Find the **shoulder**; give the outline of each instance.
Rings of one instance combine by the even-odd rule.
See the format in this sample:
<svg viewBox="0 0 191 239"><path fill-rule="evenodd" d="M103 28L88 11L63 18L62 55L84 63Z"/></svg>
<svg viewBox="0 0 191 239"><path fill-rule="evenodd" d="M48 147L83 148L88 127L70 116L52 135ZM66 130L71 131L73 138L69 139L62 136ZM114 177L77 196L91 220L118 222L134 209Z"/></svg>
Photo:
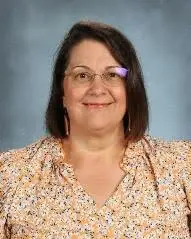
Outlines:
<svg viewBox="0 0 191 239"><path fill-rule="evenodd" d="M150 148L150 158L153 166L153 170L155 174L157 182L158 187L161 191L160 192L163 196L166 192L167 198L176 198L181 203L179 199L183 197L190 211L191 209L191 142L182 140L176 141L168 141L157 139L147 136L146 139L147 143L145 144L150 145L147 149ZM174 191L174 197L171 196ZM171 195L168 194L171 193Z"/></svg>
<svg viewBox="0 0 191 239"><path fill-rule="evenodd" d="M175 172L179 173L182 171L186 171L190 170L191 173L191 141L179 140L173 140L171 141L163 140L159 138L155 138L147 135L145 138L146 146L145 148L153 155L156 161L155 162L160 168L160 165L163 169L166 168L169 170L173 170Z"/></svg>
<svg viewBox="0 0 191 239"><path fill-rule="evenodd" d="M42 161L44 160L46 153L55 140L51 137L42 137L31 144L19 149L12 149L5 152L1 152L0 155L0 191L3 187L7 187L11 185L17 184L22 177L36 170L40 167Z"/></svg>
<svg viewBox="0 0 191 239"><path fill-rule="evenodd" d="M53 149L55 145L58 144L58 140L53 137L49 136L44 136L46 137L41 137L41 138L26 146L22 148L14 149L9 150L5 152L0 152L0 159L1 165L4 163L9 162L7 161L18 163L21 161L23 162L24 161L30 158L30 159L40 150L41 150L45 151L50 150L51 146Z"/></svg>
<svg viewBox="0 0 191 239"><path fill-rule="evenodd" d="M191 141L181 140L175 140L169 141L158 138L150 137L152 136L147 135L146 137L145 135L145 140L150 147L150 148L157 156L158 154L170 156L174 159L180 160L188 159L189 153L190 155L191 145Z"/></svg>
<svg viewBox="0 0 191 239"><path fill-rule="evenodd" d="M21 164L19 163L23 163L28 160L29 157L36 153L36 152L42 143L45 139L45 137L34 142L33 143L22 148L14 149L9 150L5 152L0 152L0 165L2 166L6 166L4 165L8 164L10 168L10 166L13 165L15 166Z"/></svg>

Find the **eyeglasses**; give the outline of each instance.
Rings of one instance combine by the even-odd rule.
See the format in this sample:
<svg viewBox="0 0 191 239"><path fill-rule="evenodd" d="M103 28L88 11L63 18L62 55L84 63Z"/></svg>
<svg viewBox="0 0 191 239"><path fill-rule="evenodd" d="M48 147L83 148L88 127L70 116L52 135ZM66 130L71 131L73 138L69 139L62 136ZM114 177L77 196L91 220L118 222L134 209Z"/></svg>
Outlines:
<svg viewBox="0 0 191 239"><path fill-rule="evenodd" d="M116 67L110 66L112 67L108 67L106 71L101 74L97 74L88 67L77 67L70 72L65 72L65 76L67 77L71 77L72 84L77 87L80 86L90 86L93 82L96 76L97 75L101 76L103 83L108 86L118 86L125 83L124 82L124 81L127 76L128 72L128 69L121 67Z"/></svg>

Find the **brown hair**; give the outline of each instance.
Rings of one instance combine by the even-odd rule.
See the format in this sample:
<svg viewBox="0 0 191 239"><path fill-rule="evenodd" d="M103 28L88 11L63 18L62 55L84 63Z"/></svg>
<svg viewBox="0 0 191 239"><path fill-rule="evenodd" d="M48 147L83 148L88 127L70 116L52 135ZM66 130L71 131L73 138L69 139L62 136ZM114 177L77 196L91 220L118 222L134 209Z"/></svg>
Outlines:
<svg viewBox="0 0 191 239"><path fill-rule="evenodd" d="M63 86L64 74L69 62L70 53L73 47L84 39L93 39L102 42L109 50L113 56L121 65L129 70L125 83L126 87L126 93L128 97L127 110L123 119L125 136L127 140L136 141L142 138L148 126L149 117L148 104L142 71L135 49L131 42L118 30L106 24L86 21L87 22L79 22L73 25L69 32L68 32L59 49L55 63L53 73L53 79L50 97L45 118L47 131L53 136L60 138L66 137L67 133L67 127L65 121L66 119L69 125L69 118L66 111L63 107L63 103L62 99L63 93Z"/></svg>

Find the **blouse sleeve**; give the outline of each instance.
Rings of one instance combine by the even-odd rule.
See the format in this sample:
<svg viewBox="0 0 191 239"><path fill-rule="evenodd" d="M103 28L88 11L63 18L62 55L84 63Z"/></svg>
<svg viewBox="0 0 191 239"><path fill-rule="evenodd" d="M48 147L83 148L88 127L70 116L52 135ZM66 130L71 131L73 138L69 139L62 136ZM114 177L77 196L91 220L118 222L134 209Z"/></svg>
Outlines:
<svg viewBox="0 0 191 239"><path fill-rule="evenodd" d="M172 160L171 162L173 166L171 171L171 167L166 170L170 170L170 173L179 181L180 179L180 183L184 191L187 203L187 205L191 216L191 141L181 141L183 140L177 141L166 141L155 139L154 139L152 143L153 146L157 149L159 153L158 156L160 160L160 154L161 150ZM165 162L162 159L160 162L163 168Z"/></svg>
<svg viewBox="0 0 191 239"><path fill-rule="evenodd" d="M186 196L187 200L189 209L190 209L190 214L188 216L188 226L191 234L191 143L190 141L187 145L187 152L185 156L185 166L183 170L182 169L183 175L182 174L183 180L184 189L186 194Z"/></svg>
<svg viewBox="0 0 191 239"><path fill-rule="evenodd" d="M184 167L182 176L183 178L183 182L187 198L188 204L190 211L191 213L191 142L189 142L189 144L188 142L186 146L185 163L185 167Z"/></svg>
<svg viewBox="0 0 191 239"><path fill-rule="evenodd" d="M181 183L183 187L190 212L191 214L191 142L189 141L176 141L172 143L171 144L172 148L172 152L175 157L175 169L176 169L174 173L176 173L175 176L176 176L179 174L181 177Z"/></svg>
<svg viewBox="0 0 191 239"><path fill-rule="evenodd" d="M1 153L0 154L0 239L2 239L9 238L9 234L7 226L7 221L10 207L18 184L21 178L22 161L21 159L25 157L25 151L23 150L17 149L19 150L11 150L7 152Z"/></svg>

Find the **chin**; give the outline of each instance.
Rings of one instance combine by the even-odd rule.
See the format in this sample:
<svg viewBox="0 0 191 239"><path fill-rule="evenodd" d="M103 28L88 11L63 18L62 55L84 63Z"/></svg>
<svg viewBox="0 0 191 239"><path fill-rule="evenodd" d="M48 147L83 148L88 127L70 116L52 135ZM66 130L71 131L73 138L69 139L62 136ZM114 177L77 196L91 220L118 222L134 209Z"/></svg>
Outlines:
<svg viewBox="0 0 191 239"><path fill-rule="evenodd" d="M107 128L109 126L107 125L87 125L87 127L85 128L92 130L99 130L97 131L102 130L103 130Z"/></svg>
<svg viewBox="0 0 191 239"><path fill-rule="evenodd" d="M111 124L111 122L103 122L105 123L95 124L87 124L86 130L87 129L89 130L87 131L94 132L103 132L108 131L115 130L117 125Z"/></svg>

